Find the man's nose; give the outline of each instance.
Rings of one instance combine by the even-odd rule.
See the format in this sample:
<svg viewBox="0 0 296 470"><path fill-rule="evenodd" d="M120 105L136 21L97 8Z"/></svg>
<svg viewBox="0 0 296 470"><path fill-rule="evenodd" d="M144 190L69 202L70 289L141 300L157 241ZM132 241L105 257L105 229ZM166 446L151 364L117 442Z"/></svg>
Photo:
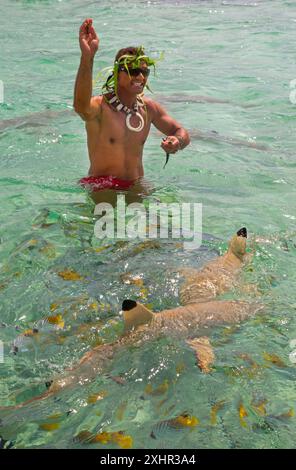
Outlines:
<svg viewBox="0 0 296 470"><path fill-rule="evenodd" d="M139 70L136 76L137 77L140 75L144 80L145 78L145 77L142 72L143 71Z"/></svg>

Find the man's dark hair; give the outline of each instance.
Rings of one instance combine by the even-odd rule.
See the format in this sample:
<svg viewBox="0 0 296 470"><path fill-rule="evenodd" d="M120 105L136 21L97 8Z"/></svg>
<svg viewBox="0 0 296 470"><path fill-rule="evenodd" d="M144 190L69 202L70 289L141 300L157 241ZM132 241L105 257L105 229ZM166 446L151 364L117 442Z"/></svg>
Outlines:
<svg viewBox="0 0 296 470"><path fill-rule="evenodd" d="M123 48L118 51L115 57L115 61L117 61L124 55L130 55L137 56L139 52L139 47L135 47L131 46L129 47Z"/></svg>

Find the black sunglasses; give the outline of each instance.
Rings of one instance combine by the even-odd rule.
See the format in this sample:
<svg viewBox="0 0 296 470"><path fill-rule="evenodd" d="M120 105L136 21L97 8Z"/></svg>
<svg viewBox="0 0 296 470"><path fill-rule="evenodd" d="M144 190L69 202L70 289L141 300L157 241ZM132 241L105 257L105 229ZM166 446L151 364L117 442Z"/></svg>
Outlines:
<svg viewBox="0 0 296 470"><path fill-rule="evenodd" d="M118 69L121 71L123 71L130 74L131 76L136 77L141 73L145 78L149 76L150 72L150 69L148 68L129 68L127 69L123 66Z"/></svg>

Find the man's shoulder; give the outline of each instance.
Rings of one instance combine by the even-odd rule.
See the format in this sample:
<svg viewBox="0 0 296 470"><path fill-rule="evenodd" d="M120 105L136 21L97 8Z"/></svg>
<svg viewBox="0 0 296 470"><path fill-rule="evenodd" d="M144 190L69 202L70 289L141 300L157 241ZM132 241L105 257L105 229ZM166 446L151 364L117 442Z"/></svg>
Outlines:
<svg viewBox="0 0 296 470"><path fill-rule="evenodd" d="M103 108L103 107L106 102L104 96L105 95L96 95L92 97L92 100L94 108L97 110L97 118L100 118Z"/></svg>
<svg viewBox="0 0 296 470"><path fill-rule="evenodd" d="M161 107L159 103L158 102L154 100L149 97L143 96L142 98L148 110L154 115L158 113Z"/></svg>
<svg viewBox="0 0 296 470"><path fill-rule="evenodd" d="M143 95L142 98L146 106L150 106L153 107L158 106L158 103L154 100L152 98L148 97L145 95Z"/></svg>

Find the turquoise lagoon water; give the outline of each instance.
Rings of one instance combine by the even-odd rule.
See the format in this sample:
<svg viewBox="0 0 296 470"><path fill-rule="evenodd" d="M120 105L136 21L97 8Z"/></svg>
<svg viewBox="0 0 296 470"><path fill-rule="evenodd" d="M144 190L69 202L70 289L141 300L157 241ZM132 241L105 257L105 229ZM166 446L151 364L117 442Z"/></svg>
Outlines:
<svg viewBox="0 0 296 470"><path fill-rule="evenodd" d="M289 82L296 78L294 36L296 17L295 3L290 1L91 1L5 1L1 3L1 79L4 84L4 101L0 106L0 119L8 120L41 112L41 116L1 123L0 154L1 242L0 246L1 286L1 339L4 344L4 361L1 365L0 406L14 405L44 392L44 382L73 364L96 343L116 340L121 330L120 306L123 298L131 297L150 304L155 311L178 305L178 265L196 266L226 249L226 240L241 226L247 225L255 252L253 262L243 275L246 283L257 287L257 291L230 292L228 298L260 298L266 305L265 315L230 328L221 327L209 331L217 358L211 374L202 374L195 365L194 357L184 342L163 338L124 350L101 375L83 387L78 384L59 395L15 411L0 411L2 422L0 434L17 448L119 447L116 443L88 444L73 439L82 430L92 433L122 431L133 438L133 448L295 448L295 365L291 356L296 332L294 285L296 260L295 161L295 106ZM70 114L74 81L79 61L78 28L84 17L92 17L102 42L95 63L96 71L111 64L115 53L121 46L144 43L148 51L166 54L150 84L157 99L161 99L171 114L190 130L215 131L224 137L265 145L267 150L260 150L219 140L193 140L189 148L171 158L165 170L159 134L153 130L145 148L145 174L157 198L164 202L199 202L203 204L203 232L213 235L198 252L183 251L180 244L161 240L153 246L143 246L136 239L125 244L103 243L94 238L93 205L75 181L87 173L88 165L84 126L77 116ZM33 327L41 328L40 336L22 343L18 355L11 354L11 345L22 332ZM186 412L199 420L198 426L176 429L170 425L170 420ZM48 315L62 315L65 327L58 329L43 321ZM64 280L57 274L68 269L80 274L79 280ZM131 285L122 282L122 273L141 276L142 281ZM222 104L193 99L198 95L220 99ZM51 431L42 430L42 423L58 423ZM90 404L89 396L101 394L102 399Z"/></svg>

